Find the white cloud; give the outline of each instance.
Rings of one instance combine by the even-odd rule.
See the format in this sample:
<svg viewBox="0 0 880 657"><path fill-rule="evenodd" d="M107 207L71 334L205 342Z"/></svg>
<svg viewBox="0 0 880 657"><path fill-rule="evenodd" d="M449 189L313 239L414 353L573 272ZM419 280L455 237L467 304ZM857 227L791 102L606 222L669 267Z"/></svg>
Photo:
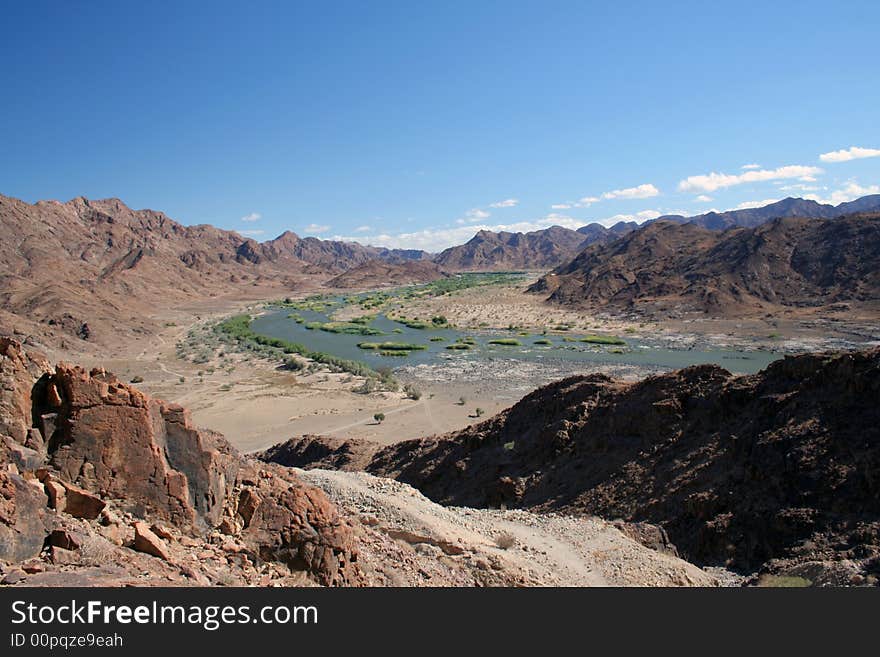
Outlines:
<svg viewBox="0 0 880 657"><path fill-rule="evenodd" d="M811 192L819 191L824 188L818 186L812 185L807 185L799 183L784 185L778 183L780 191L788 191Z"/></svg>
<svg viewBox="0 0 880 657"><path fill-rule="evenodd" d="M586 208L601 200L599 197L587 196L588 197L583 197L576 201L568 201L561 203L551 205L551 209L557 210L575 208Z"/></svg>
<svg viewBox="0 0 880 657"><path fill-rule="evenodd" d="M489 212L482 210L478 208L474 208L466 212L464 218L458 220L458 223L471 222L477 222L487 218L491 215Z"/></svg>
<svg viewBox="0 0 880 657"><path fill-rule="evenodd" d="M356 228L355 227L355 232L362 233L369 232L373 230L372 226L368 225L363 225Z"/></svg>
<svg viewBox="0 0 880 657"><path fill-rule="evenodd" d="M490 208L505 208L514 207L519 204L519 199L508 199L501 201L490 204Z"/></svg>
<svg viewBox="0 0 880 657"><path fill-rule="evenodd" d="M754 170L761 169L761 164L752 163L751 164L747 164L742 166L741 169L744 170Z"/></svg>
<svg viewBox="0 0 880 657"><path fill-rule="evenodd" d="M652 184L646 183L634 187L610 191L602 194L602 198L607 199L615 199L619 198L630 199L636 199L654 197L659 195L659 190Z"/></svg>
<svg viewBox="0 0 880 657"><path fill-rule="evenodd" d="M330 230L330 226L312 223L304 227L304 232L306 233L319 234L324 233Z"/></svg>
<svg viewBox="0 0 880 657"><path fill-rule="evenodd" d="M679 191L688 192L712 192L716 190L746 183L785 179L815 180L814 176L823 173L823 170L817 167L798 165L789 165L770 170L764 169L750 170L738 175L733 175L713 172L708 174L692 176L680 181L678 187Z"/></svg>
<svg viewBox="0 0 880 657"><path fill-rule="evenodd" d="M837 205L841 203L848 202L867 195L880 194L880 185L871 185L864 187L854 182L850 182L844 187L834 191L828 197L824 198L817 195L805 195L804 199L813 200L822 203Z"/></svg>
<svg viewBox="0 0 880 657"><path fill-rule="evenodd" d="M758 208L778 202L781 199L765 199L763 200L749 201L743 202L737 205L733 210L738 210Z"/></svg>
<svg viewBox="0 0 880 657"><path fill-rule="evenodd" d="M824 162L845 162L850 160L880 156L880 149L865 148L852 146L850 148L824 153L819 156L819 159Z"/></svg>
<svg viewBox="0 0 880 657"><path fill-rule="evenodd" d="M701 202L710 202L714 199L708 195L702 194L698 196L697 196L695 200Z"/></svg>
<svg viewBox="0 0 880 657"><path fill-rule="evenodd" d="M247 215L241 217L241 221L246 222L253 222L257 221L261 219L262 215L259 213L254 212Z"/></svg>
<svg viewBox="0 0 880 657"><path fill-rule="evenodd" d="M251 237L262 235L265 232L262 230L244 230L242 231L238 231L240 235Z"/></svg>

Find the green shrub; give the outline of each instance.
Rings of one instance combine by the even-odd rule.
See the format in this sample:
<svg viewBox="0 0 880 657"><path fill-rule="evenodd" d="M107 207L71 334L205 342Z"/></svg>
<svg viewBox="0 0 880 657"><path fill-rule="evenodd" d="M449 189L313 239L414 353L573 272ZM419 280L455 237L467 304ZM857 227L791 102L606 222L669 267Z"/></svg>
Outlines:
<svg viewBox="0 0 880 657"><path fill-rule="evenodd" d="M611 345L626 345L625 341L618 337L610 336L589 335L584 337L580 338L580 342L589 343Z"/></svg>
<svg viewBox="0 0 880 657"><path fill-rule="evenodd" d="M504 346L521 346L521 342L519 340L512 338L498 338L498 339L489 340L489 344L492 344Z"/></svg>
<svg viewBox="0 0 880 657"><path fill-rule="evenodd" d="M386 342L377 343L375 342L362 342L357 345L360 349L369 350L402 351L424 350L428 348L424 345L408 343Z"/></svg>

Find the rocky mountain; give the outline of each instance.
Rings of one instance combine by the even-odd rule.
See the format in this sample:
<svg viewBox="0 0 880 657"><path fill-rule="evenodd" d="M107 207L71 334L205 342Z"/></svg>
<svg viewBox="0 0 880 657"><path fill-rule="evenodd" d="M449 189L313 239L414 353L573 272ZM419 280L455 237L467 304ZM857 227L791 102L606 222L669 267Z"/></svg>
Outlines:
<svg viewBox="0 0 880 657"><path fill-rule="evenodd" d="M551 302L663 310L693 310L719 316L768 310L777 307L817 307L842 302L880 302L880 215L868 214L828 220L795 218L776 219L753 228L736 228L718 233L693 223L655 221L611 243L591 245L570 262L554 270L531 287L530 292L546 294Z"/></svg>
<svg viewBox="0 0 880 657"><path fill-rule="evenodd" d="M32 204L0 195L0 285L0 324L25 322L52 334L101 343L109 331L148 331L151 310L194 299L233 294L255 294L254 289L263 289L265 297L279 290L289 291L378 258L396 262L408 262L425 257L424 252L373 248L353 243L301 238L289 232L263 243L207 225L183 226L159 211L133 210L117 199L91 200L80 197L67 202L43 201Z"/></svg>
<svg viewBox="0 0 880 657"><path fill-rule="evenodd" d="M313 237L302 238L289 230L281 235L260 245L260 252L263 257L273 261L288 256L296 260L313 265L329 272L340 272L376 259L397 263L422 260L428 258L429 253L419 250L389 249L362 245L355 242L324 240Z"/></svg>
<svg viewBox="0 0 880 657"><path fill-rule="evenodd" d="M424 283L448 277L452 275L433 262L422 260L411 260L400 263L385 262L380 260L370 260L325 282L328 287L352 289L363 289Z"/></svg>
<svg viewBox="0 0 880 657"><path fill-rule="evenodd" d="M481 230L465 244L448 248L434 258L435 262L446 269L464 271L531 269L535 268L542 269L552 267L562 262L578 251L578 247L584 242L585 238L578 232L557 226L527 233L496 232Z"/></svg>
<svg viewBox="0 0 880 657"><path fill-rule="evenodd" d="M843 584L876 581L880 573L880 495L875 474L880 466L880 349L860 352L786 357L756 375L736 376L714 365L697 366L632 383L613 380L603 374L571 377L538 389L498 416L455 433L383 446L362 441L304 437L276 446L262 455L265 460L287 465L358 469L407 482L441 504L550 510L653 523L663 528L683 556L696 564L725 566L746 573L763 572L803 577L817 583Z"/></svg>
<svg viewBox="0 0 880 657"><path fill-rule="evenodd" d="M665 215L651 221L674 221L680 223L691 223L713 230L722 230L732 227L755 227L776 218L791 217L822 219L831 219L856 213L880 212L880 194L862 197L850 202L845 202L838 205L821 204L816 201L789 197L762 207L720 212L713 212L687 217L680 215Z"/></svg>

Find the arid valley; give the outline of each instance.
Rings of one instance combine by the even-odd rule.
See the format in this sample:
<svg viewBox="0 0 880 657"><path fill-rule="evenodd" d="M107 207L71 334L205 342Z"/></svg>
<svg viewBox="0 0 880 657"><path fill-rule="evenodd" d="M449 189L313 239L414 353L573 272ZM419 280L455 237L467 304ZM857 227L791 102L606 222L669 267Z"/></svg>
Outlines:
<svg viewBox="0 0 880 657"><path fill-rule="evenodd" d="M880 197L867 197L829 218L786 216L786 212L831 212L819 204L770 206L756 225L704 228L693 218L663 219L609 234L600 228L556 229L516 236L479 233L466 244L438 254L396 252L288 234L262 243L206 226L186 227L157 212L132 210L119 200L27 203L0 196L4 240L0 428L4 435L4 502L0 540L4 584L17 585L518 585L877 585L880 518L872 488L878 450L876 396L880 382L880 218ZM733 249L738 258L705 255Z"/></svg>

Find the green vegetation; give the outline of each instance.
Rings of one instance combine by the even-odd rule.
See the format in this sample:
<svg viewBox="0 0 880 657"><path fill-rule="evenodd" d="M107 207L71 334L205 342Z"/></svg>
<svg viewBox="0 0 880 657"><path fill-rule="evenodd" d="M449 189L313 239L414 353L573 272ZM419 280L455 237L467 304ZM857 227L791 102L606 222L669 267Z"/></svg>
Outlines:
<svg viewBox="0 0 880 657"><path fill-rule="evenodd" d="M393 320L403 324L409 328L414 329L423 330L429 328L431 325L428 323L420 320L414 319L408 319L404 317L398 317Z"/></svg>
<svg viewBox="0 0 880 657"><path fill-rule="evenodd" d="M434 342L438 342L445 341L445 338L441 336L431 336L428 341Z"/></svg>
<svg viewBox="0 0 880 657"><path fill-rule="evenodd" d="M371 379L382 378L387 386L397 390L397 385L393 378L385 377L362 362L337 357L331 354L313 351L301 344L258 334L251 329L251 316L244 314L228 318L213 327L214 334L220 338L236 345L240 348L256 352L267 357L279 357L286 354L298 354L315 362L327 366L333 371L343 371Z"/></svg>
<svg viewBox="0 0 880 657"><path fill-rule="evenodd" d="M444 326L448 325L447 319L443 316L436 316L431 318L431 323L435 326Z"/></svg>
<svg viewBox="0 0 880 657"><path fill-rule="evenodd" d="M422 395L421 391L412 384L405 384L403 387L403 391L408 398L416 401L420 399Z"/></svg>
<svg viewBox="0 0 880 657"><path fill-rule="evenodd" d="M552 341L548 339L544 338L534 340L533 344L538 345L551 345Z"/></svg>
<svg viewBox="0 0 880 657"><path fill-rule="evenodd" d="M580 338L580 342L597 344L614 345L626 345L625 341L618 337L610 336L589 335L584 337Z"/></svg>
<svg viewBox="0 0 880 657"><path fill-rule="evenodd" d="M505 346L521 346L521 342L514 338L500 338L496 339L492 339L487 343L491 344Z"/></svg>
<svg viewBox="0 0 880 657"><path fill-rule="evenodd" d="M377 343L375 342L362 342L357 345L360 349L369 350L402 351L424 350L428 348L424 345L408 343L386 342Z"/></svg>
<svg viewBox="0 0 880 657"><path fill-rule="evenodd" d="M508 451L513 451L515 448L515 441L506 442L503 446L504 449Z"/></svg>
<svg viewBox="0 0 880 657"><path fill-rule="evenodd" d="M272 303L271 305L289 308L294 310L320 312L325 312L329 306L334 304L333 299L327 295L313 295L301 300L294 300L288 297L281 301Z"/></svg>
<svg viewBox="0 0 880 657"><path fill-rule="evenodd" d="M373 417L377 424L381 424L385 419L385 414L380 412L373 414Z"/></svg>
<svg viewBox="0 0 880 657"><path fill-rule="evenodd" d="M445 347L448 350L469 350L473 347L471 344L460 342L455 342L457 343L450 344Z"/></svg>
<svg viewBox="0 0 880 657"><path fill-rule="evenodd" d="M409 356L411 352L407 350L385 350L379 352L379 355L385 357L405 357Z"/></svg>
<svg viewBox="0 0 880 657"><path fill-rule="evenodd" d="M360 335L368 336L371 335L383 335L382 331L365 325L361 323L349 322L342 322L330 321L332 322L321 323L317 328L322 331L339 334Z"/></svg>
<svg viewBox="0 0 880 657"><path fill-rule="evenodd" d="M144 380L143 376L137 375L130 380L130 383L135 384L142 383Z"/></svg>

